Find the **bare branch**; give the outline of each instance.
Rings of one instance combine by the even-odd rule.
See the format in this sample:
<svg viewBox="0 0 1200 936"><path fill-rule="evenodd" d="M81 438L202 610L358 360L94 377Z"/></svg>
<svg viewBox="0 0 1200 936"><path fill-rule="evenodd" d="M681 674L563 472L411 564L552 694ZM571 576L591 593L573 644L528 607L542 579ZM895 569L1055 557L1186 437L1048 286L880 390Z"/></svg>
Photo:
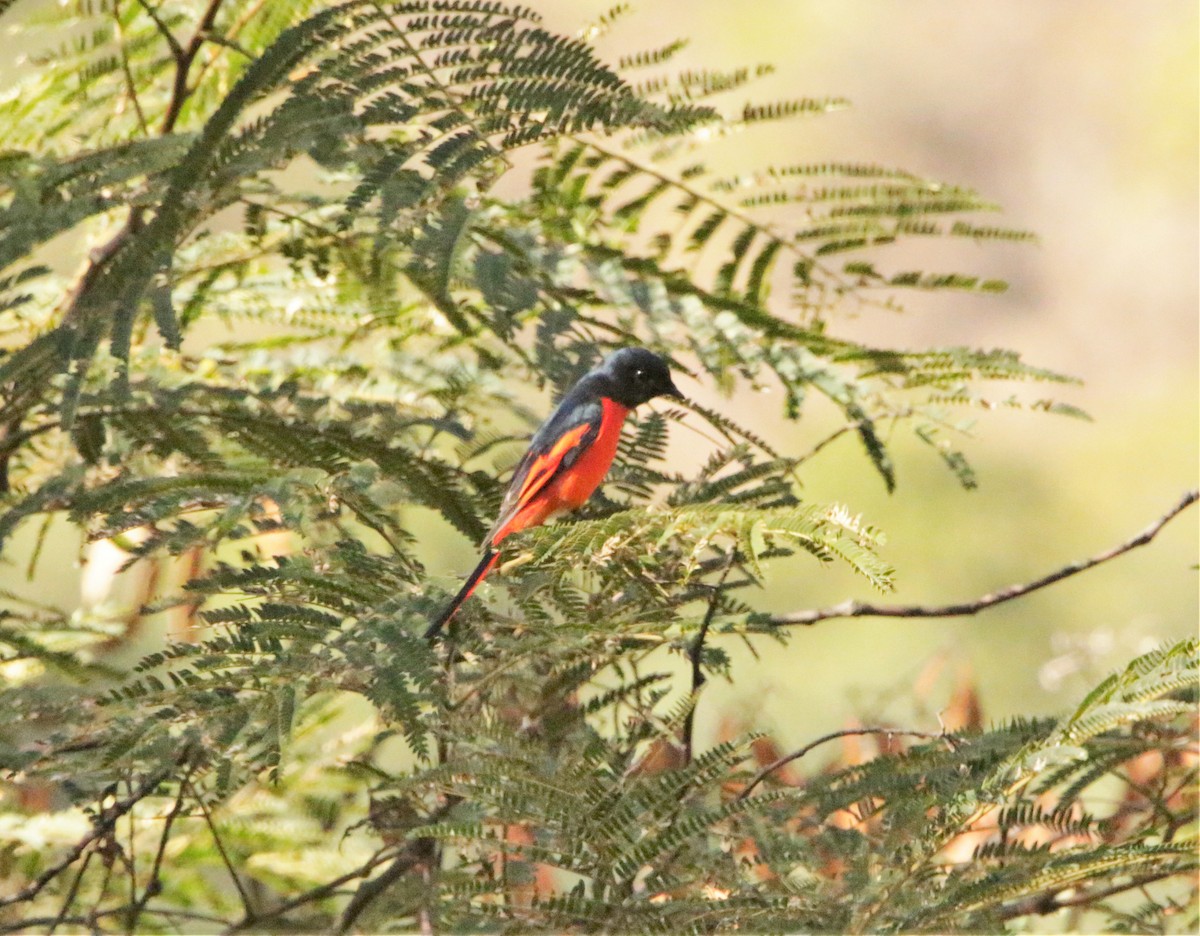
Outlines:
<svg viewBox="0 0 1200 936"><path fill-rule="evenodd" d="M988 608L1019 598L1062 580L1100 565L1136 548L1150 543L1167 524L1196 501L1200 495L1195 489L1188 492L1165 514L1136 536L1106 551L1063 567L1032 582L1009 586L971 601L939 606L917 605L880 605L850 600L826 608L793 612L771 617L770 624L777 626L812 625L824 620L861 617L933 618L973 615Z"/></svg>
<svg viewBox="0 0 1200 936"><path fill-rule="evenodd" d="M191 787L195 798L212 837L218 852L230 876L239 895L245 915L249 917L254 916L253 903L218 833L215 823L207 806L199 792L192 787L189 780L185 780L183 785Z"/></svg>
<svg viewBox="0 0 1200 936"><path fill-rule="evenodd" d="M823 736L796 751L783 756L761 769L738 795L738 801L744 800L763 780L777 769L802 758L818 746L841 737L879 734L894 736L914 737L929 740L944 740L953 747L957 739L948 733L936 733L881 727L870 727L839 730Z"/></svg>
<svg viewBox="0 0 1200 936"><path fill-rule="evenodd" d="M185 793L190 783L192 770L189 770L180 785L174 804L165 818L149 879L140 898L135 899L130 907L127 926L130 932L135 931L139 917L145 909L148 902L161 891L160 871L173 824L183 809Z"/></svg>
<svg viewBox="0 0 1200 936"><path fill-rule="evenodd" d="M364 879L343 912L336 931L339 934L347 933L364 910L393 884L419 864L428 864L437 856L432 839L418 839L406 849L377 877Z"/></svg>
<svg viewBox="0 0 1200 936"><path fill-rule="evenodd" d="M137 0L138 4L154 23L158 31L164 38L177 61L183 54L183 50L178 41L167 25L158 14L157 9L151 6L148 0Z"/></svg>
<svg viewBox="0 0 1200 936"><path fill-rule="evenodd" d="M693 755L693 741L695 713L698 702L697 694L707 680L702 665L704 642L721 600L723 586L733 566L736 555L736 551L731 551L725 561L724 568L718 581L712 588L707 610L695 639L689 648L688 653L692 671L691 682L692 705L684 721L683 732L684 764L691 763Z"/></svg>
<svg viewBox="0 0 1200 936"><path fill-rule="evenodd" d="M999 910L1000 919L1006 920L1033 915L1048 915L1070 907L1086 907L1108 898L1181 873L1178 868L1134 876L1127 882L1096 890L1086 890L1077 894L1078 884L1025 898Z"/></svg>
<svg viewBox="0 0 1200 936"><path fill-rule="evenodd" d="M120 15L120 5L119 1L113 4L112 13L114 26L119 42L121 64L126 86L126 95L132 103L138 120L139 127L143 136L149 136L148 125L138 95L136 85L129 60L127 47Z"/></svg>
<svg viewBox="0 0 1200 936"><path fill-rule="evenodd" d="M86 854L71 883L58 915L50 924L48 930L48 936L53 936L54 931L64 922L74 902L84 875L93 857L98 853L93 849Z"/></svg>
<svg viewBox="0 0 1200 936"><path fill-rule="evenodd" d="M236 37L247 24L252 19L266 6L267 0L254 0L233 24L228 27L224 35L219 37L211 32L205 37L210 43L229 48L253 58L252 54L236 41ZM218 55L210 55L200 66L193 85L198 86L202 83L208 72L215 64L218 59Z"/></svg>
<svg viewBox="0 0 1200 936"><path fill-rule="evenodd" d="M225 934L232 934L240 931L283 916L292 910L309 903L331 896L343 885L354 879L364 877L379 865L395 857L395 852L391 849L384 849L359 867L280 904L271 910L253 914L248 914L225 930Z"/></svg>
<svg viewBox="0 0 1200 936"><path fill-rule="evenodd" d="M73 847L61 861L45 870L30 884L15 894L0 899L0 908L32 900L52 881L82 856L94 843L111 835L119 819L133 809L136 804L151 794L172 772L165 768L157 771L147 779L126 799L118 801L95 817L92 831Z"/></svg>
<svg viewBox="0 0 1200 936"><path fill-rule="evenodd" d="M188 80L191 67L202 44L209 36L221 4L223 0L209 0L208 6L203 13L192 37L186 47L180 48L177 42L173 43L172 51L176 64L174 80L171 96L160 130L161 135L165 135L172 132L185 102L190 95Z"/></svg>
<svg viewBox="0 0 1200 936"><path fill-rule="evenodd" d="M93 931L97 931L97 921L104 918L126 914L130 909L127 905L90 913L86 916L76 915L64 917L27 917L11 923L0 924L0 934L19 932L28 932L32 927L43 926L66 925L86 927ZM223 918L214 915L197 912L193 910L168 907L149 908L148 912L158 915L213 924L221 924L225 922Z"/></svg>
<svg viewBox="0 0 1200 936"><path fill-rule="evenodd" d="M863 421L856 421L843 425L822 439L807 452L796 459L796 464L799 465L810 460L832 443L847 433L858 430L863 425Z"/></svg>

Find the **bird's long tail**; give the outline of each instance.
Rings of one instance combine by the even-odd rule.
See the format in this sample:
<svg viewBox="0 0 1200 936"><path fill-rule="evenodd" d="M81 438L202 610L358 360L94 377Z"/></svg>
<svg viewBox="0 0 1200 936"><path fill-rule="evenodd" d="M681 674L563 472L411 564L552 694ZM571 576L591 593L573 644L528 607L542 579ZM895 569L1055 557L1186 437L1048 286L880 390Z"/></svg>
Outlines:
<svg viewBox="0 0 1200 936"><path fill-rule="evenodd" d="M435 639L439 634L446 623L450 620L460 607L470 596L481 581L491 570L499 559L499 550L489 547L485 552L478 565L468 578L454 599L438 617L429 625L424 635L426 639Z"/></svg>

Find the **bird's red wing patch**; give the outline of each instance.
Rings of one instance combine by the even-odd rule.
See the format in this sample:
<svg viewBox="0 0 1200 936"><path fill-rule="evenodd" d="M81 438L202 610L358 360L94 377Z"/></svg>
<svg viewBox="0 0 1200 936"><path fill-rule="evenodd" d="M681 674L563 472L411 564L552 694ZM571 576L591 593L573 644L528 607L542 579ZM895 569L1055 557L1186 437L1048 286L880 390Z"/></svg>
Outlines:
<svg viewBox="0 0 1200 936"><path fill-rule="evenodd" d="M530 509L539 495L560 471L566 458L590 444L589 434L594 438L597 427L592 421L586 421L572 427L556 440L547 451L534 455L527 468L523 468L523 477L519 488L508 493L496 522L487 539L488 543L497 544L510 533L542 522L555 511L558 505L549 503L541 504L539 509Z"/></svg>
<svg viewBox="0 0 1200 936"><path fill-rule="evenodd" d="M530 467L516 498L517 505L523 505L553 477L566 456L580 445L585 435L594 428L590 423L583 423L564 433L547 452L536 457Z"/></svg>

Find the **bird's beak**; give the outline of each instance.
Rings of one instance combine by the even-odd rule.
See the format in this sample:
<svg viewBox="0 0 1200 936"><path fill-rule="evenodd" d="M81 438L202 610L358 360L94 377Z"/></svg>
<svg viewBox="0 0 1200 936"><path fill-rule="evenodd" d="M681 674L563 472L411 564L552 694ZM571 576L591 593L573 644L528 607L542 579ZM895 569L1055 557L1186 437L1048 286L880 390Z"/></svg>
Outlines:
<svg viewBox="0 0 1200 936"><path fill-rule="evenodd" d="M674 385L673 381L669 381L668 388L662 394L679 400L686 400L685 395Z"/></svg>

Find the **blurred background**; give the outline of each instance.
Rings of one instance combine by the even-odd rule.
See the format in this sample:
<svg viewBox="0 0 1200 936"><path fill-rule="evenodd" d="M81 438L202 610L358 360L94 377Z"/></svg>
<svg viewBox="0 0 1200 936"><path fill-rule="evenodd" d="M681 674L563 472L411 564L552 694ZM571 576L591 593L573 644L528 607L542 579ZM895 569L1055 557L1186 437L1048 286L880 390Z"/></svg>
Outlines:
<svg viewBox="0 0 1200 936"><path fill-rule="evenodd" d="M625 19L598 43L605 59L689 37L677 68L773 64L777 70L746 93L758 99L844 95L853 107L809 120L770 124L718 145L707 161L730 170L809 161L871 161L975 189L1005 207L997 222L1037 232L1037 246L932 241L888 251L889 266L968 271L1009 280L1004 296L914 295L907 315L849 310L833 331L905 349L955 344L1016 349L1030 362L1080 377L1083 385L1053 392L1090 413L1095 422L1008 411L980 414L976 440L967 447L981 486L966 492L930 454L897 442L898 490L889 497L853 440L843 439L804 471L806 498L840 502L887 532L900 586L889 602L941 603L972 598L1111 547L1147 526L1196 483L1198 447L1198 8L1193 0L1054 0L1042 3L858 0L834 4L785 0L654 0ZM719 637L735 657L736 685L710 684L700 710L700 744L736 726L766 729L787 745L860 721L884 719L916 729L937 730L939 714L969 688L989 719L1063 710L1109 669L1162 640L1197 629L1197 510L1166 528L1154 544L1060 585L971 619L830 621L796 634L788 647ZM38 529L23 529L11 564L0 566L0 586L67 608L105 603L117 620L124 612L98 557L84 582L77 534L62 524L49 531L36 578L26 580L25 562L38 545ZM723 400L695 381L684 390L768 436L787 454L804 453L832 427L832 414L813 409L797 424L782 419L780 402L749 393ZM872 596L864 583L809 560L777 565L759 606L782 612ZM448 584L474 563L473 544L440 527L430 531L427 565ZM609 2L535 1L551 28L574 32L605 11ZM20 67L0 35L0 79ZM676 429L673 459L683 469L687 439Z"/></svg>

